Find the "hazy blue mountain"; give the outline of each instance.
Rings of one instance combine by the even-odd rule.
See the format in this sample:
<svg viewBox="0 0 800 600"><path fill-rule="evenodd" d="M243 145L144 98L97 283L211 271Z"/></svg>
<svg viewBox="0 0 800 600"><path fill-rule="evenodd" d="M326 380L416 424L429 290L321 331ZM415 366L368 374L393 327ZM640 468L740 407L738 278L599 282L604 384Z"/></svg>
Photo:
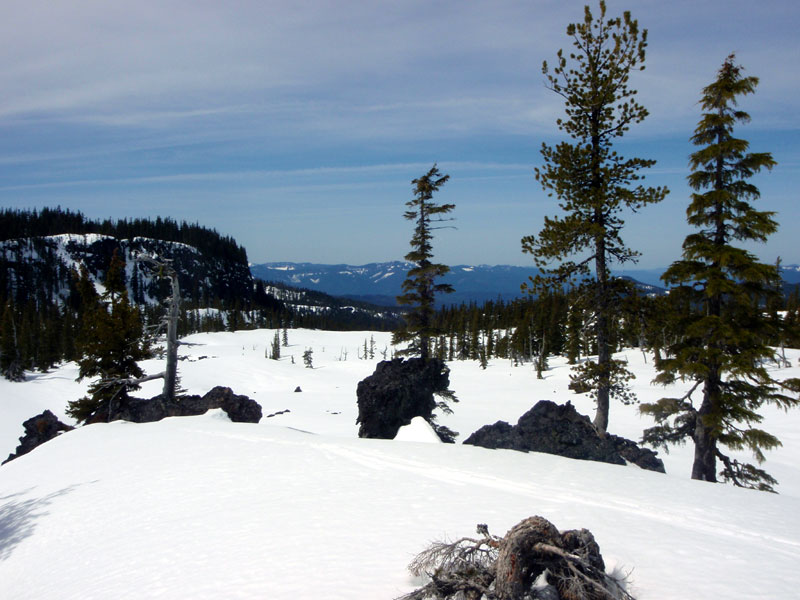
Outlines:
<svg viewBox="0 0 800 600"><path fill-rule="evenodd" d="M800 265L794 264L789 265L781 265L781 272L782 278L786 284L794 285L800 283Z"/></svg>
<svg viewBox="0 0 800 600"><path fill-rule="evenodd" d="M320 291L337 296L343 296L390 306L395 305L395 297L401 293L401 285L411 264L403 261L373 263L357 266L340 264L334 265L307 263L265 263L251 266L251 271L256 278ZM522 267L502 265L493 266L485 265L455 265L441 281L452 284L456 292L440 297L440 303L451 304L474 301L479 303L500 298L509 300L522 296L520 285L539 272L535 267ZM626 270L617 274L648 285L640 286L647 293L662 293L658 278L661 271L652 270L642 271Z"/></svg>

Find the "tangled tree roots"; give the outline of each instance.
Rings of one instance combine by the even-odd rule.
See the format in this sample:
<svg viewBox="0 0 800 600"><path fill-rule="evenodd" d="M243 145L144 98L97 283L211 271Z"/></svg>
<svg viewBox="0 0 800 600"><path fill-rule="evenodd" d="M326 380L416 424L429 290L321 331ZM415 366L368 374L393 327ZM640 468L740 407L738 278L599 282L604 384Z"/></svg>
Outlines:
<svg viewBox="0 0 800 600"><path fill-rule="evenodd" d="M516 525L503 537L491 535L486 525L478 525L477 531L481 538L462 538L452 543L436 542L416 557L409 566L409 570L416 575L426 575L431 579L429 583L397 600L453 599L463 600L634 600L623 588L622 582L607 574L599 548L591 532L585 529L559 532L552 523L542 517L536 516L525 519Z"/></svg>

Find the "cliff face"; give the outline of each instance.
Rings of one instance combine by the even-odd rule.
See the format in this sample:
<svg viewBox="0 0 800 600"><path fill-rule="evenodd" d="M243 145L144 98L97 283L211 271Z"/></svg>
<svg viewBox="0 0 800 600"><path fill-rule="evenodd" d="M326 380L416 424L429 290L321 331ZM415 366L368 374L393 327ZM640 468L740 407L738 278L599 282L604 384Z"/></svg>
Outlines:
<svg viewBox="0 0 800 600"><path fill-rule="evenodd" d="M182 293L185 299L205 305L213 304L216 300L248 299L252 297L253 279L246 264L226 258L205 254L186 244L141 237L123 239L101 234L63 234L51 236L20 238L0 242L0 288L17 299L34 299L43 303L67 300L72 285L70 272L85 266L96 285L101 290L114 250L126 263L126 282L130 298L140 305L156 303L168 294L167 285L152 268L134 259L139 254L155 255L163 259L171 259L179 277Z"/></svg>

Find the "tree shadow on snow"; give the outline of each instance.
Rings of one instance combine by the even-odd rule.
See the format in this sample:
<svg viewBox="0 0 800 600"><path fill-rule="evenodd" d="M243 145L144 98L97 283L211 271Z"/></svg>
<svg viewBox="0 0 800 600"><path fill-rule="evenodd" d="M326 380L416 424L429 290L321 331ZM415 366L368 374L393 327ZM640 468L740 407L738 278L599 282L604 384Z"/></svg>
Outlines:
<svg viewBox="0 0 800 600"><path fill-rule="evenodd" d="M81 484L76 484L46 495L40 498L28 499L14 499L28 495L29 490L0 498L0 561L6 560L17 546L26 538L32 535L35 529L37 519L48 514L46 508L58 497L69 493Z"/></svg>

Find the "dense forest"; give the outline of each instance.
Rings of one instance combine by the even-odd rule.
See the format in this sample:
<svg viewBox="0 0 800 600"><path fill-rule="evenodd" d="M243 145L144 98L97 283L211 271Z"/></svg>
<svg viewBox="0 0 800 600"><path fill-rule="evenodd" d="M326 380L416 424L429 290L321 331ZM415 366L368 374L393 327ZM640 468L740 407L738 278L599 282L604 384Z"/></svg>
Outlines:
<svg viewBox="0 0 800 600"><path fill-rule="evenodd" d="M9 209L0 210L0 241L21 238L34 238L68 233L75 234L97 233L121 239L130 239L136 237L143 237L186 244L195 248L204 254L214 256L222 260L236 262L247 265L248 261L245 249L237 244L233 238L219 234L216 230L207 228L197 224L190 224L184 221L180 223L170 218L142 219L143 218L95 221L85 217L82 213L56 207L30 211Z"/></svg>

